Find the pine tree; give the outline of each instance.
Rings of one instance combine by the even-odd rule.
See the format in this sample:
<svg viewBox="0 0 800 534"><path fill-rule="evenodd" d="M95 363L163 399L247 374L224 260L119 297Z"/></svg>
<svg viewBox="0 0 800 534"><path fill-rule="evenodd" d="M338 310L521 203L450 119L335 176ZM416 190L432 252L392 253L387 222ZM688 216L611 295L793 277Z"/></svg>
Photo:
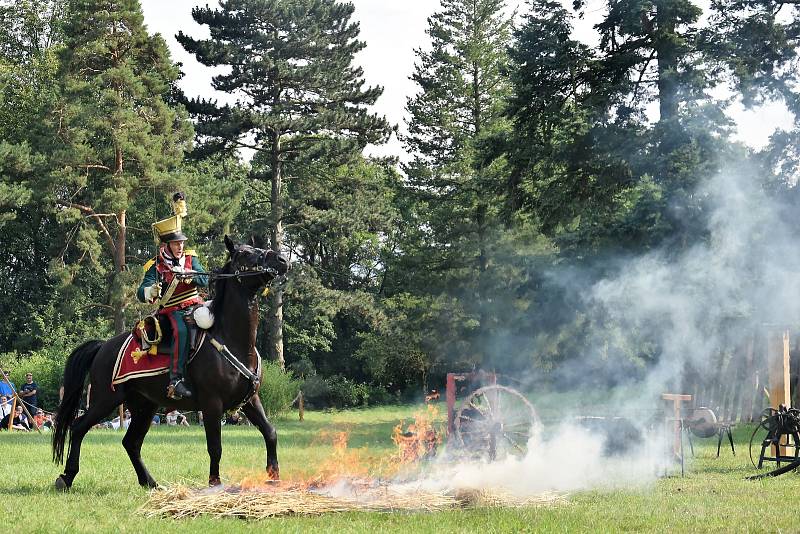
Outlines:
<svg viewBox="0 0 800 534"><path fill-rule="evenodd" d="M165 42L161 37L147 34L138 0L74 0L69 4L64 47L60 57L59 86L60 96L52 116L49 151L54 168L49 192L59 211L59 220L68 230L66 243L60 243L61 253L53 265L70 291L87 283L86 278L92 272L105 276L105 283L98 290L107 294L97 296L105 301L93 304L111 311L115 332L124 331L126 309L139 273L127 270L131 226L140 229L140 243L149 239L149 227L154 215L154 192L170 190L171 177L190 145L192 130L184 110L167 105L179 74L178 66L171 62Z"/></svg>
<svg viewBox="0 0 800 534"><path fill-rule="evenodd" d="M512 19L506 15L504 0L442 0L442 9L429 18L427 33L431 39L430 51L417 50L418 61L412 79L419 85L420 93L409 99L407 107L410 117L405 143L414 160L405 168L411 187L410 192L418 198L417 213L426 215L418 224L430 229L424 237L430 280L442 291L458 288L470 288L460 303L476 310L479 331L487 332L489 320L485 313L487 276L490 266L491 243L495 242L500 204L498 190L506 180L504 159L495 157L494 144L509 127L503 116L505 100L509 93L507 49L510 43ZM475 360L481 360L480 350L475 349Z"/></svg>
<svg viewBox="0 0 800 534"><path fill-rule="evenodd" d="M204 65L230 67L230 72L216 76L213 81L214 89L234 94L238 100L234 106L220 106L210 101L193 101L189 110L198 117L197 133L207 141L205 149L246 148L256 151L260 165L254 166L253 178L270 182L270 239L273 250L284 249L284 187L286 164L300 155L308 157L316 151L324 151L329 157L363 148L366 144L385 142L391 130L385 120L368 112L366 106L373 104L382 92L380 87L364 87L362 68L353 66L354 55L366 45L358 39L359 25L350 21L354 8L352 4L329 0L229 0L221 2L220 9L196 8L192 12L195 21L210 28L211 39L194 39L180 33L178 41ZM271 357L283 365L283 290L272 292L269 317Z"/></svg>

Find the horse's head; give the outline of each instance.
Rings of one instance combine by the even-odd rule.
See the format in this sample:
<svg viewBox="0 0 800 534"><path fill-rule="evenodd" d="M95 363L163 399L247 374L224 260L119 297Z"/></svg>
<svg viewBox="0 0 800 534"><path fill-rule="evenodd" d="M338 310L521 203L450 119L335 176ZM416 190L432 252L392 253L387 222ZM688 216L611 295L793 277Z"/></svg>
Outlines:
<svg viewBox="0 0 800 534"><path fill-rule="evenodd" d="M275 277L284 275L288 272L290 265L286 258L273 250L266 250L243 244L236 244L226 235L224 240L230 256L230 267L232 271L243 275L240 279L244 285L262 286L268 283ZM257 273L263 273L258 277Z"/></svg>

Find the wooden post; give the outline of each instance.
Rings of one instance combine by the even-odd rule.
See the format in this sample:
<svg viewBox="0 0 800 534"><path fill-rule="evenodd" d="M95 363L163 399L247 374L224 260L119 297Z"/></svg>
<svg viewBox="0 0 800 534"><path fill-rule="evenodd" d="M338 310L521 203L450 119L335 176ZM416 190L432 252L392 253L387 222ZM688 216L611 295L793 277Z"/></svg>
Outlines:
<svg viewBox="0 0 800 534"><path fill-rule="evenodd" d="M770 406L776 409L782 404L789 408L791 403L790 386L790 378L789 335L788 331L777 332L773 330L768 337L768 359L767 363L769 383Z"/></svg>
<svg viewBox="0 0 800 534"><path fill-rule="evenodd" d="M298 394L299 416L299 420L302 421L304 420L304 400L302 390L300 390Z"/></svg>
<svg viewBox="0 0 800 534"><path fill-rule="evenodd" d="M673 451L676 457L680 457L682 460L682 443L681 426L682 422L681 403L682 402L692 401L692 395L674 394L664 393L661 398L668 401L673 401L673 416L674 420L673 425L674 432L673 447Z"/></svg>
<svg viewBox="0 0 800 534"><path fill-rule="evenodd" d="M120 423L119 426L119 430L124 430L124 403L123 403L118 406L119 415L119 419Z"/></svg>
<svg viewBox="0 0 800 534"><path fill-rule="evenodd" d="M17 398L15 393L13 397L10 415L9 416L8 429L9 433L12 429L13 425L13 421L15 413Z"/></svg>
<svg viewBox="0 0 800 534"><path fill-rule="evenodd" d="M447 436L451 435L454 431L454 420L455 416L454 412L456 395L455 374L453 373L447 373L446 378L446 393L447 415Z"/></svg>
<svg viewBox="0 0 800 534"><path fill-rule="evenodd" d="M787 329L782 331L771 331L768 335L767 362L770 406L777 410L781 404L791 408L789 334ZM773 451L776 456L790 454L785 447L781 446L779 451Z"/></svg>

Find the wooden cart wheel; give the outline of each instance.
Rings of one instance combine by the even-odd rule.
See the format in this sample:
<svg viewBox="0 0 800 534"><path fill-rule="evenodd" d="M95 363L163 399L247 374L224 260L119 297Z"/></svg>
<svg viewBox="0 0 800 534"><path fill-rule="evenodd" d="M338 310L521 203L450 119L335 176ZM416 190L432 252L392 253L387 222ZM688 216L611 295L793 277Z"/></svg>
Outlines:
<svg viewBox="0 0 800 534"><path fill-rule="evenodd" d="M541 424L535 410L529 401L516 390L500 385L491 385L475 390L464 401L456 415L454 425L458 443L466 449L491 461L508 455L523 456L527 453L527 444L530 438L539 432Z"/></svg>

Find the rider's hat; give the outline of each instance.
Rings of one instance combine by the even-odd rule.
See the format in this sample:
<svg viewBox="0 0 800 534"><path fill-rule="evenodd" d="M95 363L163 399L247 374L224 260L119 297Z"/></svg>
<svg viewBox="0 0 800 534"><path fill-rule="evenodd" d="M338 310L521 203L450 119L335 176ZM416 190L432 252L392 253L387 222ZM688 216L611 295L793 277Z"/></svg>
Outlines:
<svg viewBox="0 0 800 534"><path fill-rule="evenodd" d="M185 195L181 192L178 192L173 195L172 201L174 216L162 220L152 224L154 238L156 243L167 243L173 241L184 241L188 239L182 231L182 220L187 214Z"/></svg>

